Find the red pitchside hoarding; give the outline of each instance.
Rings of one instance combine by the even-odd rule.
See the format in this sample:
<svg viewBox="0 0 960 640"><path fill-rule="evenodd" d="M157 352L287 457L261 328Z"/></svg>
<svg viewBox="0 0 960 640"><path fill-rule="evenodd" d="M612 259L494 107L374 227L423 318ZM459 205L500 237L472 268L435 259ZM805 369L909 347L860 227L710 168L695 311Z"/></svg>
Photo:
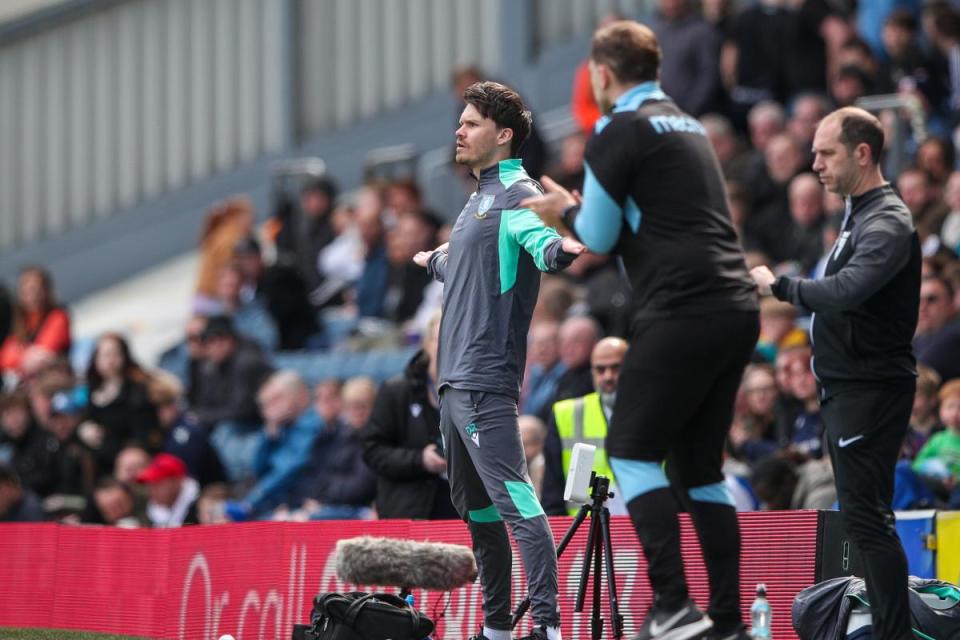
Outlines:
<svg viewBox="0 0 960 640"><path fill-rule="evenodd" d="M238 640L289 639L293 623L307 622L313 598L318 592L353 590L336 577L333 550L336 540L365 534L470 545L468 532L461 522L358 521L315 523L254 523L162 530L127 530L97 527L72 527L49 524L0 526L0 626L80 629L154 638L216 640L223 634L233 634ZM747 616L756 582L766 582L773 611L773 636L778 640L796 637L790 626L790 604L798 591L814 582L817 535L817 512L743 513L742 605ZM643 556L628 519L613 518L612 534L620 607L626 618L626 638L634 633L651 601ZM461 640L476 632L482 620L480 587L475 583L448 594L415 592L418 607L436 620L436 639ZM589 522L584 524L560 561L560 583L564 638L575 640L589 638L592 588L588 588L584 613L576 614L573 610ZM706 606L708 583L692 528L685 517L682 522L684 556L692 594L701 606ZM525 593L525 582L515 549L514 597ZM556 540L561 538L572 519L551 519ZM606 621L605 638L611 638L605 583L601 611Z"/></svg>

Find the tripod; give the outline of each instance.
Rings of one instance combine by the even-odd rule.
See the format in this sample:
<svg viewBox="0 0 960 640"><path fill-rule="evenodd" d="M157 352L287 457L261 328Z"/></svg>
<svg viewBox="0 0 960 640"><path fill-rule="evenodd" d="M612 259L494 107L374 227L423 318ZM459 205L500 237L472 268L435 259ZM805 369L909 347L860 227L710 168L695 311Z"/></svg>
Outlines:
<svg viewBox="0 0 960 640"><path fill-rule="evenodd" d="M623 637L623 616L619 613L618 599L613 561L609 511L605 504L606 500L614 495L609 490L610 480L606 477L592 473L590 482L591 492L591 502L582 505L557 548L558 560L589 513L591 516L587 540L586 551L579 581L575 609L578 613L582 611L592 559L593 567L593 593L591 627L591 640L602 639L604 622L600 609L602 565L605 565L613 639L618 640ZM513 615L512 626L514 629L530 606L530 598L526 597L518 606Z"/></svg>

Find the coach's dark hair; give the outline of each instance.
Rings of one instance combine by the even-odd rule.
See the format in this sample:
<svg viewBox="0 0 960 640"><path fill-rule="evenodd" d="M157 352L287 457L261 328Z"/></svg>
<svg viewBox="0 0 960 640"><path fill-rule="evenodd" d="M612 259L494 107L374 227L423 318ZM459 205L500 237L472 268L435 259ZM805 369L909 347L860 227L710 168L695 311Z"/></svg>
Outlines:
<svg viewBox="0 0 960 640"><path fill-rule="evenodd" d="M851 153L859 144L867 144L871 152L873 164L879 164L884 145L884 132L878 119L872 115L859 109L843 109L838 113L840 120L840 129L839 140Z"/></svg>
<svg viewBox="0 0 960 640"><path fill-rule="evenodd" d="M502 84L491 81L485 81L472 84L464 92L463 97L465 102L475 107L484 118L489 118L494 121L499 128L510 128L513 133L511 144L511 157L518 157L520 147L529 135L532 124L532 115L517 92Z"/></svg>
<svg viewBox="0 0 960 640"><path fill-rule="evenodd" d="M591 57L594 62L607 65L621 83L637 83L657 80L661 57L661 50L654 32L649 28L635 21L621 20L612 23L596 31L592 40Z"/></svg>

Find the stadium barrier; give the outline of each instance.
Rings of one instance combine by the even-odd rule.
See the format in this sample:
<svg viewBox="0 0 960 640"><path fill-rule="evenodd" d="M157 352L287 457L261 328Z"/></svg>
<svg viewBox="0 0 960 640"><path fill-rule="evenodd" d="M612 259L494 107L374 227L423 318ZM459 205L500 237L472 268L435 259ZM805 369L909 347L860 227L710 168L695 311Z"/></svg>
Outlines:
<svg viewBox="0 0 960 640"><path fill-rule="evenodd" d="M314 594L353 589L336 578L333 549L337 540L364 534L469 544L469 534L462 522L353 521L318 523L251 523L156 530L29 524L0 526L0 626L78 629L154 638L214 640L229 632L239 640L289 638L292 624L307 621ZM823 511L741 513L743 543L742 604L746 616L756 583L765 582L774 613L774 638L795 638L790 625L790 607L796 592L814 582ZM627 517L613 517L611 530L620 602L628 637L635 632L651 602L643 555ZM437 639L460 639L476 632L481 620L481 593L477 583L448 594L414 591L418 606L438 623ZM573 611L588 527L582 527L560 561L560 585L564 635L571 638L589 637L592 588L588 588L584 612L576 615ZM683 549L692 596L705 607L709 586L690 521L682 517ZM514 596L526 593L525 581L515 551ZM551 519L557 541L569 526L570 518ZM605 587L601 612L609 625Z"/></svg>

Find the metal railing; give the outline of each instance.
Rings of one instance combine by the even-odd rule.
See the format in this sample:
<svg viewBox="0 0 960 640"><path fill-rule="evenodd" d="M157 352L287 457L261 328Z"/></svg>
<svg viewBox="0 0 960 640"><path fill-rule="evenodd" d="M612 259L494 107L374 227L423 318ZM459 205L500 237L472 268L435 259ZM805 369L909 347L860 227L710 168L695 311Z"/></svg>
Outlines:
<svg viewBox="0 0 960 640"><path fill-rule="evenodd" d="M297 7L298 72L297 83L299 89L297 124L299 133L309 136L396 108L434 92L448 90L453 69L456 65L477 64L492 73L500 68L500 40L498 36L501 3L487 0L298 0Z"/></svg>
<svg viewBox="0 0 960 640"><path fill-rule="evenodd" d="M286 146L289 141L280 95L286 31L283 0L133 0L103 3L104 9L85 13L9 43L0 44L0 249L10 248L97 219Z"/></svg>
<svg viewBox="0 0 960 640"><path fill-rule="evenodd" d="M546 48L574 36L587 35L608 12L637 16L648 12L650 0L66 0L53 8L0 27L0 252L16 249L111 216L313 138L448 90L454 66L474 63L491 75L510 73Z"/></svg>
<svg viewBox="0 0 960 640"><path fill-rule="evenodd" d="M499 70L502 56L501 17L509 3L499 0L107 0L71 0L58 8L0 27L0 253L112 215L322 134L391 110L447 88L454 65L478 64L493 74Z"/></svg>

